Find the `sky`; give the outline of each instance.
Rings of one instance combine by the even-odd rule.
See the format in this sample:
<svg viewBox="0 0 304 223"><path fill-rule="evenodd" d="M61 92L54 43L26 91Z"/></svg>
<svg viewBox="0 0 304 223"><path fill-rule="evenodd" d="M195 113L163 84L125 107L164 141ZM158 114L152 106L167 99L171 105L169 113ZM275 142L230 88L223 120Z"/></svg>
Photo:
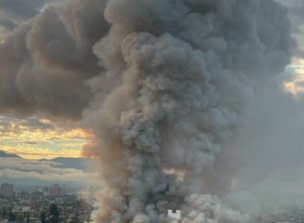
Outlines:
<svg viewBox="0 0 304 223"><path fill-rule="evenodd" d="M90 135L75 121L68 122L61 122L49 120L41 114L36 114L30 117L21 117L12 113L8 113L0 116L0 149L6 152L13 153L28 159L51 159L57 157L81 157L81 148L90 139ZM0 0L0 28L2 36L9 34L12 30L31 19L41 12L48 4L56 4L56 0L30 0L26 1L20 0Z"/></svg>
<svg viewBox="0 0 304 223"><path fill-rule="evenodd" d="M53 120L46 117L42 113L33 115L29 117L19 116L13 113L8 113L0 116L0 149L7 152L14 153L24 158L33 159L38 159L45 158L50 159L56 157L82 157L81 148L91 142L92 135L88 131L81 127L81 123L78 120L64 121ZM50 4L59 4L65 1L59 2L55 0L0 0L0 32L3 39L17 27L27 22L36 16ZM289 69L286 69L288 75L291 75L285 84L286 90L295 95L304 92L303 86L304 78L304 61L298 54L294 59L292 64ZM291 20L298 24L299 16L294 6L294 2L281 0L282 3L289 7L291 14ZM298 41L297 53L301 55L302 49L300 31L295 31L294 34ZM297 24L297 30L303 28Z"/></svg>
<svg viewBox="0 0 304 223"><path fill-rule="evenodd" d="M82 127L79 119L67 121L60 121L46 117L43 113L31 115L30 117L17 115L9 112L0 116L0 149L7 152L16 154L24 158L33 159L38 159L45 158L50 159L56 157L82 157L81 148L91 144L92 135ZM17 27L29 21L43 11L49 4L59 4L64 2L63 0L59 1L53 0L0 0L0 32L2 40ZM294 35L298 44L295 52L295 56L291 65L286 68L287 78L285 85L287 91L295 95L300 93L304 93L304 59L301 58L303 52L302 35L303 28L300 23L301 19L300 8L304 5L295 7L296 1L290 1L280 0L280 2L288 7L290 11L290 17L294 24Z"/></svg>
<svg viewBox="0 0 304 223"><path fill-rule="evenodd" d="M79 127L77 123L62 123L54 122L38 115L28 118L19 118L11 115L4 115L0 116L0 146L3 151L16 154L24 158L33 159L51 159L55 157L81 157L81 149L84 144L86 144L90 136L85 130Z"/></svg>
<svg viewBox="0 0 304 223"><path fill-rule="evenodd" d="M0 115L0 150L10 153L16 154L24 158L31 159L51 159L55 157L81 157L81 148L90 138L90 134L80 127L79 122L71 121L66 122L55 121L48 119L42 114L38 114L28 117L17 116L12 113L8 113ZM39 14L47 4L56 3L54 0L29 0L25 1L21 0L0 0L0 31L2 38L14 29Z"/></svg>
<svg viewBox="0 0 304 223"><path fill-rule="evenodd" d="M0 116L0 149L7 152L16 154L24 158L33 159L38 159L45 158L50 159L56 157L82 157L81 151L82 147L90 144L92 136L88 131L81 127L79 120L64 121L60 121L52 119L48 119L43 113L33 115L29 117L20 116L9 112ZM59 4L65 1L47 0L0 0L0 32L3 39L17 27L27 22L39 14L50 4ZM298 11L297 7L293 7L297 1L289 1L281 0L281 3L289 7L291 20L297 25L294 28L294 36L297 40L298 44L294 59L290 66L285 69L288 76L285 85L287 91L295 95L300 93L304 93L303 82L304 84L304 61L301 57L302 49L302 26L298 24L301 17Z"/></svg>

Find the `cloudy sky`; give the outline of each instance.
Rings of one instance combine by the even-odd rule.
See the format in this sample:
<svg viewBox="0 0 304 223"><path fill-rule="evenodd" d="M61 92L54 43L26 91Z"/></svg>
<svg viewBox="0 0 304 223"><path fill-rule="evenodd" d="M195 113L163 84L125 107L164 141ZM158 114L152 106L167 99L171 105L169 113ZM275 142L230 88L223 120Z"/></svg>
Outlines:
<svg viewBox="0 0 304 223"><path fill-rule="evenodd" d="M45 158L50 159L56 157L81 157L81 149L84 145L89 146L92 139L92 135L88 129L84 129L80 122L81 110L85 102L86 95L82 95L79 85L84 89L82 79L75 83L76 80L72 78L72 75L77 75L77 72L64 71L52 72L35 67L33 73L37 72L44 73L46 78L43 84L50 83L50 88L37 88L38 91L30 93L29 97L34 97L43 107L36 109L35 105L30 109L23 105L28 104L30 99L20 103L19 99L15 100L13 107L8 108L6 103L12 99L16 99L13 88L10 89L8 94L0 99L2 111L0 117L0 150L7 152L16 154L24 158L33 159L40 159ZM6 38L11 40L10 35L17 37L21 30L25 29L35 18L43 13L45 9L53 5L63 4L66 0L0 0L0 38L3 44ZM4 62L6 65L2 66L2 92L8 90L7 86L9 85L6 73L11 72L5 67L9 63ZM5 51L5 46L2 46L3 58L9 57L9 53ZM57 82L51 78L57 75L61 75L63 78ZM62 52L67 52L71 49L59 46ZM52 114L40 113L40 109L46 111L50 110ZM22 36L16 41L25 41L26 37ZM60 58L62 54L55 53L55 56ZM54 27L50 26L55 29L57 24L54 18ZM16 51L17 58L22 53ZM19 107L17 113L14 106ZM31 84L27 79L29 89ZM65 89L71 86L75 89ZM85 71L90 72L91 67ZM9 43L12 47L15 43ZM76 64L75 69L79 70ZM64 90L66 94L61 94ZM65 75L70 77L63 77ZM35 79L34 81L40 81Z"/></svg>
<svg viewBox="0 0 304 223"><path fill-rule="evenodd" d="M8 113L0 116L0 149L4 151L17 154L22 157L33 159L40 159L45 158L50 159L56 157L80 157L82 145L86 143L90 136L85 130L79 127L79 123L77 121L63 122L49 120L40 114L36 114L31 117L23 117L9 113ZM28 21L39 13L49 4L56 4L56 0L0 0L0 27L2 39L17 27Z"/></svg>
<svg viewBox="0 0 304 223"><path fill-rule="evenodd" d="M90 136L85 130L79 127L77 123L63 123L53 122L38 115L28 118L18 118L11 114L0 116L0 142L1 150L11 153L17 154L25 158L36 159L40 159L44 158L48 159L56 157L77 157L81 156L80 150L81 152L82 145L86 143Z"/></svg>
<svg viewBox="0 0 304 223"><path fill-rule="evenodd" d="M22 157L32 159L40 159L45 158L50 159L56 157L81 157L81 148L90 138L90 134L80 127L76 121L64 122L53 121L46 118L41 114L37 114L31 117L21 117L8 112L7 114L0 116L0 146L1 150L11 153L17 154ZM33 18L45 8L48 4L58 4L57 0L29 0L25 1L21 0L0 0L0 22L2 37L3 38L17 27Z"/></svg>
<svg viewBox="0 0 304 223"><path fill-rule="evenodd" d="M39 113L29 116L25 116L13 113L9 111L0 116L0 149L4 151L17 154L22 157L31 159L52 158L61 156L70 157L81 157L81 148L86 145L89 145L92 140L92 134L86 129L81 126L80 119L72 116L71 120L64 119L60 120ZM2 41L18 27L30 21L42 12L49 4L62 4L63 0L59 2L55 0L0 0L0 28ZM304 56L302 36L303 32L303 27L300 21L303 19L302 14L304 10L304 4L300 1L292 1L280 0L281 3L287 6L290 13L290 18L293 23L293 32L297 42L297 46L294 55L293 63L286 69L287 77L285 86L288 91L295 95L299 94L304 91L304 60L300 57Z"/></svg>

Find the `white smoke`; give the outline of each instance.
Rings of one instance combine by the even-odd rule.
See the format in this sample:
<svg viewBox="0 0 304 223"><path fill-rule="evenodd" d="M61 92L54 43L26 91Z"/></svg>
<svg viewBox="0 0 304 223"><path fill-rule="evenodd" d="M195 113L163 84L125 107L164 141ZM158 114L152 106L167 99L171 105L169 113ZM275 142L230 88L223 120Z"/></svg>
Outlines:
<svg viewBox="0 0 304 223"><path fill-rule="evenodd" d="M196 195L192 195L186 199L187 209L185 210L189 212L182 221L182 223L203 222L201 223L216 222L231 222L240 223L249 222L251 216L247 215L243 215L226 207L218 198L207 195L202 195L200 196Z"/></svg>

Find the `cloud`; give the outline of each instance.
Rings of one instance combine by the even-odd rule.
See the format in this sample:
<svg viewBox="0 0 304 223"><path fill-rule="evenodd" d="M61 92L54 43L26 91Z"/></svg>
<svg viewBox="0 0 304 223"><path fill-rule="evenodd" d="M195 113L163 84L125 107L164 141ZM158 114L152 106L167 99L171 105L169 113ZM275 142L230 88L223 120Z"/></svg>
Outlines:
<svg viewBox="0 0 304 223"><path fill-rule="evenodd" d="M1 26L11 31L12 30L18 26L16 23L10 20L2 18L1 20L0 18L0 26Z"/></svg>
<svg viewBox="0 0 304 223"><path fill-rule="evenodd" d="M37 144L29 144L31 145L13 146L1 146L1 150L11 153L16 154L24 158L31 159L50 159L58 157L82 157L81 148L81 144L74 147L78 147L78 149L70 148L71 147L65 148L60 148L59 150L54 148L43 148L39 147L39 143L37 146L33 146Z"/></svg>
<svg viewBox="0 0 304 223"><path fill-rule="evenodd" d="M53 162L49 161L38 161L30 160L15 158L0 158L0 177L7 177L13 179L24 179L28 178L33 179L38 179L46 181L64 181L85 182L89 182L94 183L97 176L96 173L88 173L81 170L71 169L73 168L67 168L63 169L59 168L58 163Z"/></svg>
<svg viewBox="0 0 304 223"><path fill-rule="evenodd" d="M302 96L303 96L304 90L304 60L301 58L294 58L291 65L288 65L285 70L284 82L283 86L284 84L285 89L296 97L298 98Z"/></svg>
<svg viewBox="0 0 304 223"><path fill-rule="evenodd" d="M0 116L0 138L5 139L10 138L14 138L18 141L19 140L29 141L25 139L36 138L34 141L44 141L57 140L61 141L68 140L83 140L88 139L90 135L89 131L87 131L79 126L79 123L75 123L61 122L49 120L44 118L40 116L34 116L26 118L21 118L2 115L4 116Z"/></svg>
<svg viewBox="0 0 304 223"><path fill-rule="evenodd" d="M301 0L295 0L290 2L294 3L291 6L291 12L292 14L297 16L300 17L304 17L304 2Z"/></svg>
<svg viewBox="0 0 304 223"><path fill-rule="evenodd" d="M35 145L41 143L37 141L25 141L21 143L32 145Z"/></svg>
<svg viewBox="0 0 304 223"><path fill-rule="evenodd" d="M299 95L303 95L304 91L304 65L303 61L304 57L304 26L303 22L304 14L304 1L300 0L277 0L281 3L288 9L289 18L291 22L292 30L292 34L296 45L293 49L293 55L292 53L293 58L291 64L287 66L285 70L286 74L284 78L288 78L285 81L284 86L286 90L294 95L294 96L299 97Z"/></svg>
<svg viewBox="0 0 304 223"><path fill-rule="evenodd" d="M300 94L295 100L294 96L283 92L279 93L274 89L269 88L263 90L259 89L256 97L251 104L244 112L240 118L240 123L235 132L235 137L227 142L218 162L215 166L214 172L221 174L215 176L216 183L209 182L210 188L217 194L221 189L225 192L230 189L234 192L231 196L239 197L238 192L248 191L255 196L262 210L266 210L266 206L270 210L274 209L279 205L286 205L299 203L303 204L304 171L303 158L303 149L304 141L303 137L304 121L302 112L304 107L304 101ZM294 199L296 195L301 195L302 201ZM228 185L222 182L223 179L230 179ZM220 189L213 185L221 186ZM234 181L231 186L231 179Z"/></svg>
<svg viewBox="0 0 304 223"><path fill-rule="evenodd" d="M109 26L103 16L105 1L85 1L79 0L71 1L59 8L48 4L56 1L49 1L31 0L27 1L15 0L2 0L0 4L0 20L1 18L1 11L9 15L3 17L7 26L13 26L9 18L18 15L25 18L33 16L39 12L35 19L22 23L11 32L5 35L4 43L0 45L0 82L4 85L0 89L0 112L13 111L21 115L33 114L38 111L43 111L46 115L59 117L71 120L80 120L82 109L87 106L92 95L91 88L85 83L91 78L98 75L103 70L98 64L98 60L92 51L92 46L108 32Z"/></svg>
<svg viewBox="0 0 304 223"><path fill-rule="evenodd" d="M17 117L11 114L9 114L0 116L0 150L3 150L14 153L26 158L40 159L45 157L52 158L57 156L72 157L78 157L82 156L80 151L84 144L92 140L93 134L90 130L81 128L80 123L58 120L50 120L43 117L43 115L36 115L25 118L21 117Z"/></svg>
<svg viewBox="0 0 304 223"><path fill-rule="evenodd" d="M6 34L13 30L19 26L24 22L25 22L39 14L44 7L51 4L58 4L63 2L66 0L29 0L25 1L21 0L1 0L0 3L0 28L1 26L6 29L1 31L2 34Z"/></svg>
<svg viewBox="0 0 304 223"><path fill-rule="evenodd" d="M92 51L93 45L108 32L109 26L102 13L106 2L75 0L59 7L51 5L59 2L48 0L30 0L26 1L16 0L0 0L0 26L1 21L8 31L3 34L4 43L0 44L0 113L11 113L0 118L0 145L11 150L14 146L29 151L29 144L33 147L31 151L38 151L42 148L50 150L69 149L75 150L81 147L91 136L79 126L79 122L83 108L87 106L92 96L92 91L86 82L102 72L103 68L98 65L98 60ZM31 157L38 158L34 152ZM26 157L31 156L27 152ZM37 116L37 111L41 114Z"/></svg>
<svg viewBox="0 0 304 223"><path fill-rule="evenodd" d="M1 0L0 3L0 10L12 16L23 19L28 19L33 17L39 13L39 11L38 9L46 2L42 0L38 1L34 1L28 0L29 1L15 0Z"/></svg>
<svg viewBox="0 0 304 223"><path fill-rule="evenodd" d="M53 4L57 2L59 2L59 0L29 0L25 1L21 0L1 0L0 3L0 12L4 13L8 17L19 18L17 19L27 20L37 15L45 5L49 4Z"/></svg>
<svg viewBox="0 0 304 223"><path fill-rule="evenodd" d="M304 33L304 26L303 22L304 14L304 2L301 0L277 0L281 3L287 8L292 28L292 33L295 41L296 47L294 47L293 52L293 56L303 58L304 56L304 37L303 39Z"/></svg>

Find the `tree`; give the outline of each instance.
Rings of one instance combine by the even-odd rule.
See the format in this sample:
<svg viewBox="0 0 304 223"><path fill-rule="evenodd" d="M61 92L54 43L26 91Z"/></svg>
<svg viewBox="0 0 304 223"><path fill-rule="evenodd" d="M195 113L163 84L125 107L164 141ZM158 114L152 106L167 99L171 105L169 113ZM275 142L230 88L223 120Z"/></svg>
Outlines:
<svg viewBox="0 0 304 223"><path fill-rule="evenodd" d="M11 207L9 210L8 219L10 221L15 221L16 220L16 216L14 212L13 214Z"/></svg>
<svg viewBox="0 0 304 223"><path fill-rule="evenodd" d="M80 210L81 208L81 201L77 199L77 200L74 201L73 204L74 209Z"/></svg>
<svg viewBox="0 0 304 223"><path fill-rule="evenodd" d="M49 211L50 223L59 223L59 213L58 206L56 204L52 204L50 207Z"/></svg>
<svg viewBox="0 0 304 223"><path fill-rule="evenodd" d="M30 223L30 215L28 211L26 216L27 218L27 223Z"/></svg>
<svg viewBox="0 0 304 223"><path fill-rule="evenodd" d="M78 211L76 211L76 213L74 217L72 217L71 222L72 223L80 223Z"/></svg>
<svg viewBox="0 0 304 223"><path fill-rule="evenodd" d="M2 213L3 217L6 217L7 215L7 207L3 207Z"/></svg>
<svg viewBox="0 0 304 223"><path fill-rule="evenodd" d="M21 198L25 198L28 194L27 192L23 191L22 190L19 194L19 195Z"/></svg>
<svg viewBox="0 0 304 223"><path fill-rule="evenodd" d="M24 219L22 214L18 214L17 217L17 221L19 222L23 222Z"/></svg>
<svg viewBox="0 0 304 223"><path fill-rule="evenodd" d="M42 212L40 215L40 219L41 223L46 223L46 219L45 212Z"/></svg>

